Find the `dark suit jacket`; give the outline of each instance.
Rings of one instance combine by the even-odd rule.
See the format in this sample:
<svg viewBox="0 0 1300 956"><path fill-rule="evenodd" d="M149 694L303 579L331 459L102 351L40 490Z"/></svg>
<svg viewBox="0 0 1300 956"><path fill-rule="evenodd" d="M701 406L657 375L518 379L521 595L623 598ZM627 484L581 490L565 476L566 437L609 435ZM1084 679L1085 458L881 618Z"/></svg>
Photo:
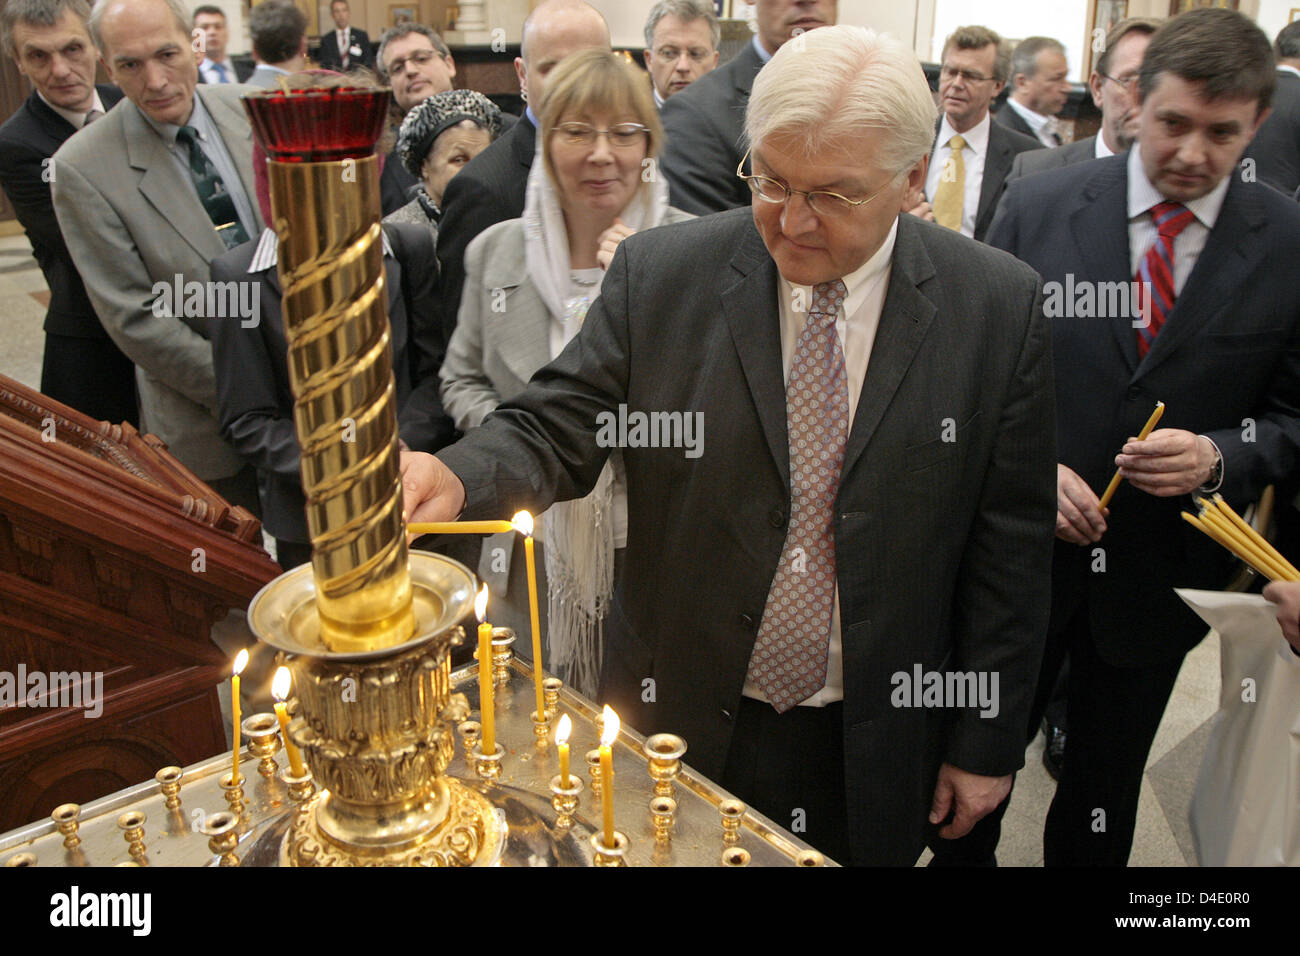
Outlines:
<svg viewBox="0 0 1300 956"><path fill-rule="evenodd" d="M229 61L233 67L235 76L230 82L237 83L246 83L256 68L256 63L250 59L231 56ZM207 83L201 70L198 75L199 83Z"/></svg>
<svg viewBox="0 0 1300 956"><path fill-rule="evenodd" d="M990 122L988 149L985 159L973 238L978 241L983 241L995 214L1014 160L1017 155L1030 150L1046 149L1037 138L1017 133L996 122ZM931 154L931 165L937 161L938 136L942 123L942 117L936 127L936 135Z"/></svg>
<svg viewBox="0 0 1300 956"><path fill-rule="evenodd" d="M256 328L244 328L239 319L209 319L217 386L218 410L222 433L244 460L255 467L266 482L262 497L264 527L276 538L298 543L309 543L299 465L300 449L293 419L293 397L287 368L287 343L281 310L282 288L276 267L248 274L258 242L255 238L212 260L212 281L258 282L261 320ZM436 282L432 236L426 228L403 224L384 225L395 255L384 257L394 374L402 438L415 450L434 451L448 443L455 432L440 403L437 372L446 348L437 325L434 297Z"/></svg>
<svg viewBox="0 0 1300 956"><path fill-rule="evenodd" d="M1017 262L940 227L902 215L882 316L843 462L834 526L844 657L844 744L849 821L856 863L912 864L922 849L937 768L944 759L974 773L1004 775L1022 766L1027 715L1045 631L1055 496L1051 367L1036 278ZM598 443L599 414L616 410L702 413L706 427L703 454L689 459L680 448L623 448L628 490L628 548L607 624L602 694L630 725L645 733L669 729L686 737L692 765L716 779L722 772L758 627L787 532L791 498L776 270L746 209L638 233L621 244L580 332L559 357L536 374L527 389L440 457L462 478L467 494L466 518L514 513L587 493L610 451ZM997 717L891 706L891 676L915 668L998 672L1002 707ZM645 678L655 681L655 703L641 702Z"/></svg>
<svg viewBox="0 0 1300 956"><path fill-rule="evenodd" d="M33 91L19 109L0 128L0 182L31 242L34 256L42 270L51 295L44 325L44 331L60 335L107 340L108 336L89 301L82 279L68 250L54 212L51 190L49 166L45 163L75 131L72 125L52 109ZM123 97L116 86L98 85L97 90L105 107L109 109Z"/></svg>
<svg viewBox="0 0 1300 956"><path fill-rule="evenodd" d="M337 31L333 28L321 34L319 63L322 69L343 71L341 52L338 47ZM373 69L375 65L374 57L375 51L366 31L351 26L349 37L352 45L360 47L362 55L350 57L348 69L362 66Z"/></svg>
<svg viewBox="0 0 1300 956"><path fill-rule="evenodd" d="M734 174L743 155L743 128L745 112L754 79L763 64L752 43L746 43L733 59L697 80L684 90L668 99L660 113L666 137L661 166L669 182L671 204L684 211L700 215L751 204L751 194L747 184Z"/></svg>
<svg viewBox="0 0 1300 956"><path fill-rule="evenodd" d="M440 295L444 341L449 341L455 327L465 277L464 256L469 243L490 225L522 216L528 175L534 156L537 130L525 115L450 180L444 192L437 245L441 272Z"/></svg>
<svg viewBox="0 0 1300 956"><path fill-rule="evenodd" d="M1041 141L1021 115L1006 102L993 116L994 121L1001 124L1008 129L1033 139L1043 145Z"/></svg>
<svg viewBox="0 0 1300 956"><path fill-rule="evenodd" d="M1225 461L1224 497L1238 509L1256 498L1264 486L1296 473L1300 458L1300 291L1291 274L1300 256L1300 207L1280 200L1271 189L1233 176L1218 218L1188 280L1146 358L1139 363L1131 309L1102 319L1062 316L1053 320L1060 459L1100 494L1115 471L1114 458L1129 436L1136 435L1158 400L1167 404L1160 426L1208 435L1220 449ZM1193 507L1189 497L1157 498L1122 482L1110 506L1109 528L1103 538L1105 573L1090 572L1094 549L1058 542L1056 585L1059 601L1086 599L1094 642L1105 660L1120 666L1142 666L1180 655L1204 637L1205 625L1174 595L1173 587L1221 588L1227 580L1228 554L1179 518L1179 511ZM1127 154L1017 180L1010 186L988 241L1021 257L1050 283L1111 282L1131 282L1127 210Z"/></svg>
<svg viewBox="0 0 1300 956"><path fill-rule="evenodd" d="M1263 124L1245 153L1246 158L1253 158L1257 165L1256 173L1258 180L1269 184L1289 195L1295 193L1300 184L1300 78L1288 71L1277 70L1277 83L1272 104L1273 111Z"/></svg>
<svg viewBox="0 0 1300 956"><path fill-rule="evenodd" d="M1055 148L1021 152L1015 156L1011 170L1006 179L1007 184L1020 177L1089 161L1095 159L1096 135Z"/></svg>

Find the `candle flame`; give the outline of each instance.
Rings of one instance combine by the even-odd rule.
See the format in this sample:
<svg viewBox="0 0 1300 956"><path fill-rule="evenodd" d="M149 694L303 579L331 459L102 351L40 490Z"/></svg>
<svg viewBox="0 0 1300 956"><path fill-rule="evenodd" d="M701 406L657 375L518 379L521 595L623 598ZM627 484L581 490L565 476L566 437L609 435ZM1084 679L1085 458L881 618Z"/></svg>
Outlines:
<svg viewBox="0 0 1300 956"><path fill-rule="evenodd" d="M277 701L282 702L287 698L291 689L291 684L292 680L290 670L285 666L280 666L275 673L272 684L272 692L274 697Z"/></svg>
<svg viewBox="0 0 1300 956"><path fill-rule="evenodd" d="M486 620L486 611L488 599L488 588L485 582L480 589L475 600L475 611L476 617L480 624Z"/></svg>
<svg viewBox="0 0 1300 956"><path fill-rule="evenodd" d="M572 728L572 722L568 714L564 714L560 718L557 724L556 735L556 743L561 745L568 743Z"/></svg>
<svg viewBox="0 0 1300 956"><path fill-rule="evenodd" d="M247 665L249 658L249 653L247 649L243 649L237 655L234 662L232 671L234 675L240 675Z"/></svg>
<svg viewBox="0 0 1300 956"><path fill-rule="evenodd" d="M534 520L532 515L526 510L521 510L512 517L511 522L516 530L527 537L533 536L534 528Z"/></svg>
<svg viewBox="0 0 1300 956"><path fill-rule="evenodd" d="M603 727L600 743L602 747L610 747L617 738L620 730L620 721L617 715L609 705L605 705L602 713Z"/></svg>

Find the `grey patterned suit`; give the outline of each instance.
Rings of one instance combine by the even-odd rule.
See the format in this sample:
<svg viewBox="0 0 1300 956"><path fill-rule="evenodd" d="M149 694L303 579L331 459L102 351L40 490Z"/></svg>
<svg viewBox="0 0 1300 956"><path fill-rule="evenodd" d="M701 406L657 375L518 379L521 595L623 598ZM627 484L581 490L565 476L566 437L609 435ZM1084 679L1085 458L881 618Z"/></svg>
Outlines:
<svg viewBox="0 0 1300 956"><path fill-rule="evenodd" d="M189 177L134 103L125 102L72 138L55 154L54 206L69 249L84 280L87 292L108 334L136 365L143 427L166 442L172 454L204 480L227 478L239 472L243 463L219 432L212 350L207 338L207 316L163 317L154 314L154 284L209 280L209 262L226 251ZM217 125L249 198L254 196L251 130L239 100L249 86L199 84L195 91Z"/></svg>

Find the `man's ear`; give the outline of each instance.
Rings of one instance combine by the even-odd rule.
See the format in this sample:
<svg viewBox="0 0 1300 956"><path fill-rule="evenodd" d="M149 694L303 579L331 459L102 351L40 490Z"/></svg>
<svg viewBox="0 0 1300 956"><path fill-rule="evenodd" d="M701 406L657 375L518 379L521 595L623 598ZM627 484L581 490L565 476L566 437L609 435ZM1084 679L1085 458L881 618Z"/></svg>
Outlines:
<svg viewBox="0 0 1300 956"><path fill-rule="evenodd" d="M647 70L651 67L652 52L649 48L643 51L643 60Z"/></svg>
<svg viewBox="0 0 1300 956"><path fill-rule="evenodd" d="M1090 74L1088 83L1089 89L1095 106L1100 110L1102 107L1102 87L1105 79L1095 71Z"/></svg>
<svg viewBox="0 0 1300 956"><path fill-rule="evenodd" d="M527 90L527 73L525 63L521 57L515 57L514 64L516 73L521 92L526 94Z"/></svg>
<svg viewBox="0 0 1300 956"><path fill-rule="evenodd" d="M448 53L444 58L447 65L450 77L454 78L456 75L456 68L453 56L449 51Z"/></svg>

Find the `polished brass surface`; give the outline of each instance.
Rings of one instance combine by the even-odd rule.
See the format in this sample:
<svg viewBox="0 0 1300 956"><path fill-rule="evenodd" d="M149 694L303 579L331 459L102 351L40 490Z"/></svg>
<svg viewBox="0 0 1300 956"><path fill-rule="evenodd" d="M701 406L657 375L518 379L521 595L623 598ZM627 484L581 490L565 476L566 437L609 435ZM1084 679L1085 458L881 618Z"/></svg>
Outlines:
<svg viewBox="0 0 1300 956"><path fill-rule="evenodd" d="M501 762L505 754L504 748L498 743L493 753L489 754L484 752L480 741L469 753L469 758L477 775L481 779L490 781L499 778L501 771Z"/></svg>
<svg viewBox="0 0 1300 956"><path fill-rule="evenodd" d="M219 784L224 794L230 812L238 818L242 816L244 811L244 796L243 785L246 779L242 773L239 776L238 780L233 780L233 772L222 777Z"/></svg>
<svg viewBox="0 0 1300 956"><path fill-rule="evenodd" d="M723 831L723 842L728 845L733 845L739 842L739 829L747 809L744 803L735 799L723 801L719 806Z"/></svg>
<svg viewBox="0 0 1300 956"><path fill-rule="evenodd" d="M506 627L493 627L492 634L493 682L495 686L502 686L509 681L509 662L514 657L513 646L516 640L515 632L511 629Z"/></svg>
<svg viewBox="0 0 1300 956"><path fill-rule="evenodd" d="M585 759L591 779L591 789L593 797L599 802L603 791L599 749L595 748L586 752ZM599 740L602 730L599 720L596 720L596 735Z"/></svg>
<svg viewBox="0 0 1300 956"><path fill-rule="evenodd" d="M535 710L529 715L533 725L535 744L539 749L545 749L549 745L550 725L550 721L546 715L539 716Z"/></svg>
<svg viewBox="0 0 1300 956"><path fill-rule="evenodd" d="M467 755L476 749L481 736L481 725L478 721L462 720L457 727L462 739L462 752ZM468 764L468 756L466 759Z"/></svg>
<svg viewBox="0 0 1300 956"><path fill-rule="evenodd" d="M722 862L725 867L744 867L749 865L751 857L748 851L740 847L734 846L729 846L722 853Z"/></svg>
<svg viewBox="0 0 1300 956"><path fill-rule="evenodd" d="M117 821L117 825L128 845L128 851L132 859L139 865L147 864L146 848L143 838L146 814L138 810L131 810L120 815Z"/></svg>
<svg viewBox="0 0 1300 956"><path fill-rule="evenodd" d="M680 769L680 762L687 750L687 745L682 738L674 734L660 733L647 738L644 748L649 764L649 774L655 782L654 791L657 796L669 798L674 796L674 781Z"/></svg>
<svg viewBox="0 0 1300 956"><path fill-rule="evenodd" d="M231 812L220 812L206 818L200 828L202 833L209 837L208 846L211 852L217 856L221 867L240 866L240 860L235 852L239 841L239 823L238 814Z"/></svg>
<svg viewBox="0 0 1300 956"><path fill-rule="evenodd" d="M552 793L552 807L556 813L555 827L563 831L569 829L573 823L572 815L577 806L583 787L581 777L569 773L569 786L564 786L560 775L556 774L551 780L549 786Z"/></svg>
<svg viewBox="0 0 1300 956"><path fill-rule="evenodd" d="M656 795L650 802L650 808L653 820L655 842L659 844L667 844L671 842L673 822L677 807L676 801L669 797Z"/></svg>
<svg viewBox="0 0 1300 956"><path fill-rule="evenodd" d="M301 448L301 473L312 545L319 640L331 651L369 652L404 645L416 632L398 466L396 406L379 217L378 161L374 155L340 162L267 164L275 229L279 238L278 270L284 292L283 309L296 430Z"/></svg>
<svg viewBox="0 0 1300 956"><path fill-rule="evenodd" d="M602 867L620 867L628 865L626 858L629 845L628 839L622 832L615 830L614 835L614 846L607 846L603 840L603 834L599 831L592 833L589 839L593 852L593 861L595 866Z"/></svg>
<svg viewBox="0 0 1300 956"><path fill-rule="evenodd" d="M265 712L252 715L244 719L241 725L242 736L246 739L249 752L259 759L257 771L262 777L269 778L274 776L277 769L274 756L281 746L278 730L278 721L274 714Z"/></svg>
<svg viewBox="0 0 1300 956"><path fill-rule="evenodd" d="M38 865L38 859L36 855L30 852L21 852L14 855L6 859L4 865L11 868L30 867Z"/></svg>
<svg viewBox="0 0 1300 956"><path fill-rule="evenodd" d="M590 865L594 855L587 837L600 826L600 804L585 787L572 814L571 829L558 829L549 784L559 771L557 747L540 751L533 745L530 714L536 704L531 674L525 661L511 661L511 682L497 694L497 734L505 750L500 776L493 784L476 780L459 747L446 774L479 793L507 815L509 825L500 865L534 865L542 860L562 865ZM114 821L125 810L140 809L151 817L148 858L149 866L216 866L219 861L203 833L193 827L197 814L213 815L226 807L218 779L231 771L227 752L186 768L182 792L186 811L168 811L153 779L82 806L79 832L83 842L76 852L66 851L55 823L49 817L0 836L0 863L8 863L14 854L33 853L44 866L111 866L129 857ZM733 796L683 763L676 779L676 810L670 844L656 844L650 802L654 796L642 736L624 725L614 746L616 827L628 837L628 866L721 866L722 838L718 805ZM250 773L246 789L248 831L241 833L237 852L244 865L278 865L284 836L297 811L280 774L270 779ZM751 866L832 865L798 838L750 808L739 822L739 844L751 854ZM593 719L598 711L590 701L564 687L557 708L573 718L573 775L583 772L577 756L598 742ZM472 667L452 671L452 687L464 694L477 715L477 673ZM284 751L274 755L279 767L288 769Z"/></svg>
<svg viewBox="0 0 1300 956"><path fill-rule="evenodd" d="M549 718L555 714L563 682L558 678L550 677L543 680L543 702Z"/></svg>

